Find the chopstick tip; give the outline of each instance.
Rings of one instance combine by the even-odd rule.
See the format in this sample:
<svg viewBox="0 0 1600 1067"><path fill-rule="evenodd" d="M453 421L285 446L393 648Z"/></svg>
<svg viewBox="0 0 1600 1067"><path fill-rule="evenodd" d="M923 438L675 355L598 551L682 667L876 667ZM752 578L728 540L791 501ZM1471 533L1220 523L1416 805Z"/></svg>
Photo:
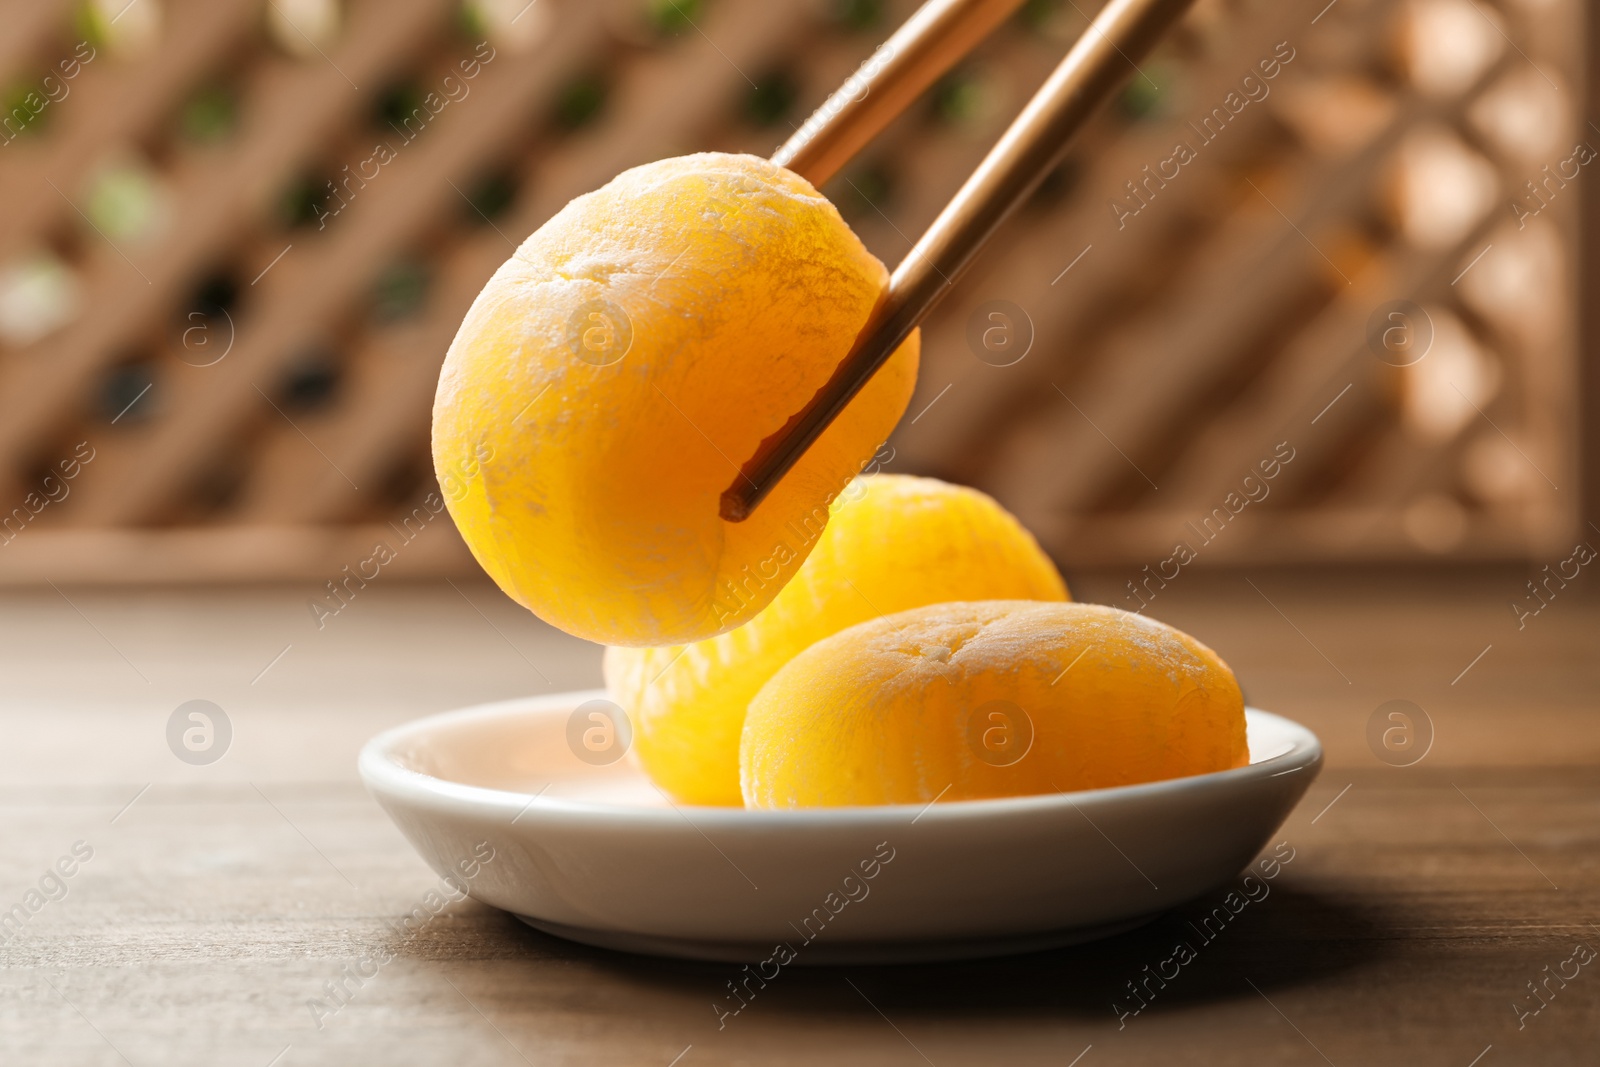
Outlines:
<svg viewBox="0 0 1600 1067"><path fill-rule="evenodd" d="M747 499L740 486L733 486L721 493L719 504L719 514L723 520L732 523L744 522L753 510L753 503Z"/></svg>

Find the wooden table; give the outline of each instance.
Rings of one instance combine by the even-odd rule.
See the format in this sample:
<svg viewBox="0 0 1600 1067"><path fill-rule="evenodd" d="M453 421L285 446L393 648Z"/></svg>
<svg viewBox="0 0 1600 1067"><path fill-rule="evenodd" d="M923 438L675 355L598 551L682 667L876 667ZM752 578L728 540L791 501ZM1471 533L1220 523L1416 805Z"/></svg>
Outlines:
<svg viewBox="0 0 1600 1067"><path fill-rule="evenodd" d="M1280 835L1295 852L1277 881L1136 1014L1120 1021L1111 1006L1218 901L1200 901L1133 933L1086 947L965 965L794 970L719 1032L712 1009L730 968L622 956L558 941L471 900L454 905L409 939L390 930L437 882L357 783L353 756L374 731L425 712L524 693L597 684L598 650L548 630L484 585L374 583L319 632L300 589L6 593L0 616L1 909L23 908L0 947L0 1061L47 1065L576 1064L1081 1064L1591 1065L1600 1060L1600 966L1572 963L1576 944L1600 949L1600 613L1581 577L1520 631L1508 603L1522 594L1525 574L1495 570L1441 574L1186 573L1161 593L1150 612L1195 632L1233 662L1253 702L1308 723L1325 741L1327 767ZM180 762L166 744L167 718L187 699L209 699L225 710L234 732L224 759L202 767ZM1432 749L1414 766L1387 766L1367 744L1368 717L1389 699L1413 700L1433 723ZM1082 598L1117 602L1123 576L1081 575L1074 585ZM382 949L396 957L369 979L347 979L343 969ZM349 991L335 1012L308 1008L338 980Z"/></svg>

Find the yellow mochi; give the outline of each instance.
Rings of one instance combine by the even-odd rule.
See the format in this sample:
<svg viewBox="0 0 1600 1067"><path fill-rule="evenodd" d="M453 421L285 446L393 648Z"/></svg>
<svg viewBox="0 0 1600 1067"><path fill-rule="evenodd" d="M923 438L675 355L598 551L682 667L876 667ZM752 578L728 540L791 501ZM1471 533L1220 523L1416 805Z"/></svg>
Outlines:
<svg viewBox="0 0 1600 1067"><path fill-rule="evenodd" d="M799 568L809 545L779 560L771 555L786 526L816 512L860 471L904 411L916 377L919 340L913 333L745 523L727 523L719 517L719 497L754 451L813 396L847 352L886 288L888 275L826 199L802 178L753 155L702 154L648 163L571 202L524 242L489 281L468 312L442 367L433 413L433 461L452 516L476 559L507 594L553 625L580 637L617 645L655 645L704 639L754 617ZM772 576L761 589L741 591L735 584L750 567Z"/></svg>
<svg viewBox="0 0 1600 1067"><path fill-rule="evenodd" d="M1061 601L1069 595L1059 573L1031 535L994 500L981 492L928 478L873 473L858 479L833 502L830 515L817 511L785 529L781 542L806 559L796 575L754 619L733 631L684 647L607 649L605 678L612 697L629 713L635 727L635 749L644 769L663 790L683 804L742 805L739 777L740 741L747 705L773 674L813 643L867 619L941 601L1010 598ZM743 580L754 595L764 578L754 573Z"/></svg>
<svg viewBox="0 0 1600 1067"><path fill-rule="evenodd" d="M926 803L1110 787L1229 769L1248 763L1242 696L1231 670L1211 649L1176 629L1132 613L1098 605L990 601L936 604L861 623L811 646L776 673L749 705L742 738L741 781L745 803L756 808Z"/></svg>

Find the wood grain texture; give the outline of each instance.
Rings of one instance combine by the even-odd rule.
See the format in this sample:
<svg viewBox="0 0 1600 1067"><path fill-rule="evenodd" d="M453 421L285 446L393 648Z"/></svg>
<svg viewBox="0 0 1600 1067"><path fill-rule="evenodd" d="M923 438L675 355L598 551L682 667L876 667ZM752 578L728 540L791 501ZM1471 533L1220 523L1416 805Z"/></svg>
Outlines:
<svg viewBox="0 0 1600 1067"><path fill-rule="evenodd" d="M1222 898L1199 900L1127 935L1072 949L964 965L789 970L720 1031L712 1008L733 968L628 957L558 941L469 899L403 937L392 928L437 882L357 783L353 755L372 732L418 715L472 702L597 684L599 650L548 630L485 585L375 581L319 631L300 587L135 592L68 588L6 594L0 616L0 910L22 902L77 841L94 853L0 948L0 1060L54 1065L667 1064L1321 1064L1592 1064L1600 1017L1600 972L1586 966L1520 1027L1513 1003L1536 1006L1527 989L1584 944L1600 949L1599 609L1581 577L1520 631L1510 607L1527 575L1490 569L1441 573L1187 572L1160 592L1149 611L1209 641L1233 664L1253 702L1310 724L1327 745L1327 769L1279 835L1295 852L1269 890L1208 940L1193 928ZM206 768L181 764L166 747L164 725L177 704L200 696L224 707L235 731L227 756ZM1366 722L1379 703L1401 697L1424 708L1436 732L1429 755L1409 768L1386 767L1366 746ZM1126 986L1160 965L1185 940L1196 955L1133 1016ZM1070 575L1078 597L1116 603L1125 574ZM337 1012L307 1007L341 979L351 992ZM344 974L378 952L395 956L365 981Z"/></svg>

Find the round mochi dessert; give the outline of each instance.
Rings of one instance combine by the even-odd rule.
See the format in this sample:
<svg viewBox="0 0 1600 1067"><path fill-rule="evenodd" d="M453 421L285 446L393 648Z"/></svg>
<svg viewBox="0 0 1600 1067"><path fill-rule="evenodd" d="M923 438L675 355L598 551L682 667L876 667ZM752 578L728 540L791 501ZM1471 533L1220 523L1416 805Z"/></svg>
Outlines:
<svg viewBox="0 0 1600 1067"><path fill-rule="evenodd" d="M506 593L552 625L580 637L617 646L663 645L701 640L745 623L769 603L798 569L813 545L795 543L787 528L828 514L828 504L868 462L906 408L916 377L920 337L911 335L745 522L732 524L719 517L719 499L763 440L778 431L819 390L848 351L887 287L888 274L823 196L800 176L750 155L700 154L648 163L569 203L521 245L476 298L445 358L433 411L433 457L450 512L474 556Z"/></svg>
<svg viewBox="0 0 1600 1067"><path fill-rule="evenodd" d="M815 642L876 616L943 601L997 599L1066 600L1067 589L1051 560L1013 516L982 492L928 478L873 473L859 478L835 500L828 514L814 514L787 530L790 543L815 543L795 577L748 624L694 645L653 648L610 647L604 657L607 688L632 719L640 764L660 788L682 803L738 806L743 803L739 779L740 739L748 703L779 669Z"/></svg>
<svg viewBox="0 0 1600 1067"><path fill-rule="evenodd" d="M762 808L926 803L1104 788L1223 770L1248 763L1242 696L1232 672L1211 649L1173 627L1113 608L1087 604L988 601L930 605L860 623L814 644L774 674L749 705L741 741L741 785L747 807Z"/></svg>

